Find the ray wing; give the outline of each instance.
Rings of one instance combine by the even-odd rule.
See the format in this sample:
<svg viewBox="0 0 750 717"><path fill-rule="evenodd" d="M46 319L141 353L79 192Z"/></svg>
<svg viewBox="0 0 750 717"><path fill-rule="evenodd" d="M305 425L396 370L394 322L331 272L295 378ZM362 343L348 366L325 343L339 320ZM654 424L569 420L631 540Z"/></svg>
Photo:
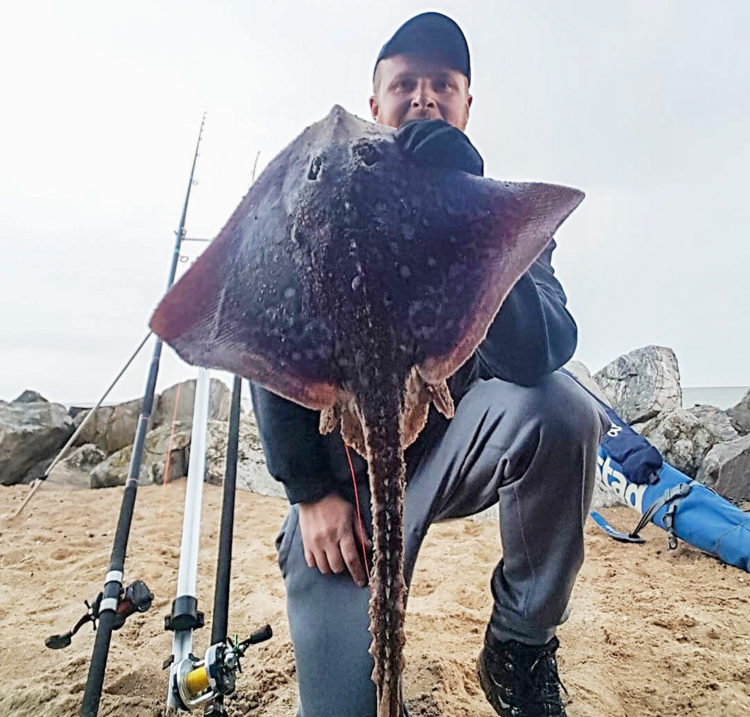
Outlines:
<svg viewBox="0 0 750 717"><path fill-rule="evenodd" d="M411 195L419 198L415 210L401 213L401 240L384 253L374 248L370 260L370 283L379 285L404 352L412 354L422 376L429 384L437 385L456 371L484 338L503 301L515 284L547 246L557 228L583 199L583 193L567 187L537 183L510 183L475 177L461 172L447 172L419 194L415 190Z"/></svg>
<svg viewBox="0 0 750 717"><path fill-rule="evenodd" d="M314 286L306 279L310 247L294 243L297 191L289 183L297 176L291 169L299 159L299 143L309 144L312 127L270 164L243 200L219 235L196 262L164 297L151 319L151 328L168 343L189 363L227 370L262 384L277 393L310 408L321 410L334 404L336 393L335 369L330 360L333 352L332 330L316 304Z"/></svg>

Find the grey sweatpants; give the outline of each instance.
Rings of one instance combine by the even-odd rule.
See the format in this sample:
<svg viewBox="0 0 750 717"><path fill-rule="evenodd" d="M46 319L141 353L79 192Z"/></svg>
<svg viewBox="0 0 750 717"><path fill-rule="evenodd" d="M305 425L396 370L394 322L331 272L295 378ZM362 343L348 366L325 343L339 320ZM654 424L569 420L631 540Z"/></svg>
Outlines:
<svg viewBox="0 0 750 717"><path fill-rule="evenodd" d="M476 381L460 401L453 418L424 455L407 483L405 526L405 576L409 584L420 547L430 525L435 521L471 515L499 502L503 556L492 574L491 585L494 602L488 629L500 640L513 639L530 644L545 644L554 634L557 626L566 618L570 593L583 560L583 528L591 500L598 444L611 423L589 395L570 377L557 371L535 387L523 387L496 379ZM324 575L306 564L299 527L297 506L292 506L277 541L279 560L287 591L287 609L296 662L302 717L368 717L375 714L375 687L370 678L373 665L368 649L370 644L368 608L369 588L359 588L348 574ZM364 518L370 520L369 491L359 492Z"/></svg>

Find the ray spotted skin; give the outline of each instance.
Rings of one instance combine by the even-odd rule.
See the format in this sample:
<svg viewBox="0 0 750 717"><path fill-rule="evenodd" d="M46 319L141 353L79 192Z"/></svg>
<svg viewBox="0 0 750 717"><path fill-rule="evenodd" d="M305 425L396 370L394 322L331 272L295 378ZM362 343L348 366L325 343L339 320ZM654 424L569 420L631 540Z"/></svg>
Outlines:
<svg viewBox="0 0 750 717"><path fill-rule="evenodd" d="M408 160L397 146L391 129L369 123L336 106L326 118L308 128L268 165L207 251L161 301L150 324L187 362L237 373L286 398L321 412L320 427L324 433L340 427L344 440L368 460L372 500L374 556L370 611L379 717L400 717L406 589L403 574L404 450L424 427L430 403L450 418L454 407L446 382L483 339L506 294L547 245L555 230L584 197L580 191L552 185L503 183L457 171L422 167Z"/></svg>

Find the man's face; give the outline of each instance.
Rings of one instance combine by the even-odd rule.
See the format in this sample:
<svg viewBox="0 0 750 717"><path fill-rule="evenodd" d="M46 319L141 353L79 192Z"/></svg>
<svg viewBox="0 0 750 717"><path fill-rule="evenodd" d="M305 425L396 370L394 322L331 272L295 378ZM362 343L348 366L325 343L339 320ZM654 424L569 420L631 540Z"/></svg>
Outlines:
<svg viewBox="0 0 750 717"><path fill-rule="evenodd" d="M467 77L458 71L440 62L414 55L399 54L380 60L376 71L374 93L370 100L371 114L377 123L397 128L409 121L422 118L443 120L463 131L468 121L469 111L473 97L469 94Z"/></svg>

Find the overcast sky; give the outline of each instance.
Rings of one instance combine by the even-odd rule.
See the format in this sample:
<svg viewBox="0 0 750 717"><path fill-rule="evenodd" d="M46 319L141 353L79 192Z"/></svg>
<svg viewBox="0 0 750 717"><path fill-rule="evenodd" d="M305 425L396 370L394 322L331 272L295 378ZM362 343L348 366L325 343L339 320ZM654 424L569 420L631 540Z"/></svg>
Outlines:
<svg viewBox="0 0 750 717"><path fill-rule="evenodd" d="M750 4L745 0L522 1L442 2L319 0L190 1L109 3L73 1L6 3L0 14L0 62L3 68L0 120L0 316L0 398L8 400L30 387L59 402L95 401L145 333L148 319L163 291L201 114L208 114L187 225L188 236L214 237L248 188L256 151L262 167L307 125L325 115L335 102L366 118L372 66L379 47L405 19L432 8L449 14L463 27L472 53L474 102L467 132L484 157L488 177L557 182L583 188L588 198L560 230L554 264L580 328L577 357L595 371L621 353L651 343L671 346L678 353L684 386L750 385L750 263L748 177L750 169ZM142 394L151 344L111 396L117 401ZM167 350L158 388L196 374Z"/></svg>

